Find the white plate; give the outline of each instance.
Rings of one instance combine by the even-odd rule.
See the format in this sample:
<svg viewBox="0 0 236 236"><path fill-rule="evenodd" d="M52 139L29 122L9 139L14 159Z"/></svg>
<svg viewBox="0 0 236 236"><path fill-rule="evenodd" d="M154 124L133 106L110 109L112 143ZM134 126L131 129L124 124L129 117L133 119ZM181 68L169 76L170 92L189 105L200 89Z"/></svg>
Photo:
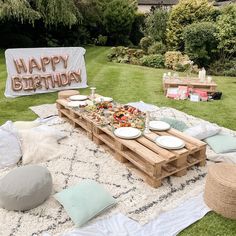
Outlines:
<svg viewBox="0 0 236 236"><path fill-rule="evenodd" d="M72 96L71 96L68 98L72 101L82 101L87 99L89 97L85 95L74 95Z"/></svg>
<svg viewBox="0 0 236 236"><path fill-rule="evenodd" d="M174 150L176 149L180 149L184 147L185 146L185 142L182 140L176 137L170 136L159 136L155 141L157 145L166 149Z"/></svg>
<svg viewBox="0 0 236 236"><path fill-rule="evenodd" d="M98 103L105 102L109 102L113 101L113 98L109 97L99 97L95 99L95 102Z"/></svg>
<svg viewBox="0 0 236 236"><path fill-rule="evenodd" d="M114 132L115 135L120 138L127 139L134 139L139 137L140 135L141 137L141 131L138 129L130 127L123 127L116 129Z"/></svg>
<svg viewBox="0 0 236 236"><path fill-rule="evenodd" d="M67 103L68 108L69 107L73 107L73 108L82 106L86 106L87 104L87 102L85 101L71 101Z"/></svg>
<svg viewBox="0 0 236 236"><path fill-rule="evenodd" d="M152 130L160 131L164 131L170 129L170 125L168 123L161 121L150 121L149 124L149 128Z"/></svg>

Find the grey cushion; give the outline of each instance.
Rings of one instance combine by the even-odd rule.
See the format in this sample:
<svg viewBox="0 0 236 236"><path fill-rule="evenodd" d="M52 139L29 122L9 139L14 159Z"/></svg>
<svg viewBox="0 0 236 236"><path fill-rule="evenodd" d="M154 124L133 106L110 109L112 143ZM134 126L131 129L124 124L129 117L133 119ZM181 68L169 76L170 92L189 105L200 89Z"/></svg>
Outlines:
<svg viewBox="0 0 236 236"><path fill-rule="evenodd" d="M4 208L8 210L20 210L18 211L28 210L36 207L44 202L48 198L51 193L52 189L52 178L50 173L47 168L39 166L33 165L28 166L20 167L11 171L4 177L0 181L0 207Z"/></svg>

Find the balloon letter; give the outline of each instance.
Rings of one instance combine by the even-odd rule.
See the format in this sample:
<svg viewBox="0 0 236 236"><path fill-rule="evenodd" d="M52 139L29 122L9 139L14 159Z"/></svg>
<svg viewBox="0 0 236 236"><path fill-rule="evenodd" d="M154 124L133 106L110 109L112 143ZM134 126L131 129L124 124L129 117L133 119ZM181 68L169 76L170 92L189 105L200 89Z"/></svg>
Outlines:
<svg viewBox="0 0 236 236"><path fill-rule="evenodd" d="M47 71L46 70L46 64L47 66L50 62L50 61L49 57L41 57L41 63L43 72Z"/></svg>
<svg viewBox="0 0 236 236"><path fill-rule="evenodd" d="M57 65L60 61L60 58L57 56L52 56L51 58L51 62L53 71L57 70L56 69L56 63Z"/></svg>
<svg viewBox="0 0 236 236"><path fill-rule="evenodd" d="M54 84L57 84L58 87L61 87L61 75L60 74L56 74L54 78Z"/></svg>
<svg viewBox="0 0 236 236"><path fill-rule="evenodd" d="M31 75L32 73L34 68L38 68L36 69L40 71L41 70L41 66L37 63L36 59L32 58L31 58L29 62L29 71Z"/></svg>
<svg viewBox="0 0 236 236"><path fill-rule="evenodd" d="M62 57L64 56L60 56L61 60L62 59L64 66L65 70L67 68L68 64L68 60L69 56L67 54L66 56Z"/></svg>
<svg viewBox="0 0 236 236"><path fill-rule="evenodd" d="M12 83L12 87L13 91L18 91L22 90L23 85L22 84L22 79L18 77L12 77L12 81L11 79Z"/></svg>
<svg viewBox="0 0 236 236"><path fill-rule="evenodd" d="M62 86L65 86L69 84L70 86L70 82L69 77L66 73L61 73L61 82Z"/></svg>
<svg viewBox="0 0 236 236"><path fill-rule="evenodd" d="M14 59L14 61L13 59L16 70L18 74L22 74L21 73L22 68L24 70L22 71L26 73L27 72L27 68L25 64L24 59L20 58L19 61Z"/></svg>
<svg viewBox="0 0 236 236"><path fill-rule="evenodd" d="M70 81L74 81L73 80L77 82L77 83L81 82L80 70L77 72L73 71L75 72L69 72L69 75Z"/></svg>

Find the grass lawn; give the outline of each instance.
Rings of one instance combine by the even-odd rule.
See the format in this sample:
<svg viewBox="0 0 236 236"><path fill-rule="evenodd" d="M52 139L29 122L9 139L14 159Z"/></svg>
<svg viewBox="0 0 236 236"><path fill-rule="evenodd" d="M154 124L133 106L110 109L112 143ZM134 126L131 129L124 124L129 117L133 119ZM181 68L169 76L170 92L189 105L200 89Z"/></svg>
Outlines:
<svg viewBox="0 0 236 236"><path fill-rule="evenodd" d="M168 99L163 96L162 85L162 75L165 70L152 69L147 67L133 66L125 64L117 64L107 62L106 58L109 48L103 47L88 47L86 55L86 62L88 77L88 85L97 87L97 92L103 95L110 96L116 100L123 103L134 101L142 101L160 106L167 106L172 107L190 114L218 124L231 129L236 130L236 78L218 77L213 77L218 85L218 90L223 92L223 99L219 101L195 103L187 101L177 101ZM27 108L30 106L48 103L54 103L57 97L57 93L24 97L13 99L6 99L4 95L6 76L5 60L3 51L0 52L0 125L7 120L32 120L37 117ZM213 235L226 236L235 235L236 229L236 221L225 219L214 213L210 213L201 220L180 233L180 235ZM90 89L83 89L81 93L88 93Z"/></svg>

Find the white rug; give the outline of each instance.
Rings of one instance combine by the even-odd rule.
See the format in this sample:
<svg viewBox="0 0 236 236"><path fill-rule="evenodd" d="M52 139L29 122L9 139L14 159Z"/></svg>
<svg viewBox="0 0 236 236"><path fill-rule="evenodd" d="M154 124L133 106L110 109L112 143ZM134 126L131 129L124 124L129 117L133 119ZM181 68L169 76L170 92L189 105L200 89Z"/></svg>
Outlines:
<svg viewBox="0 0 236 236"><path fill-rule="evenodd" d="M193 167L186 176L180 178L176 177L167 178L159 189L153 189L143 182L140 178L130 171L123 165L114 160L112 156L97 146L87 138L83 131L77 129L73 129L70 125L59 118L48 120L48 124L68 133L68 138L61 141L61 148L63 155L58 159L41 164L48 168L52 174L54 186L54 192L58 192L67 187L72 186L84 179L91 179L95 180L104 186L113 196L118 201L118 205L109 212L102 215L102 217L117 213L121 213L133 219L142 224L146 223L158 216L162 212L173 208L177 206L182 202L202 192L204 185L204 178L206 174L206 168ZM10 235L39 235L43 232L47 232L52 234L61 233L73 228L73 224L63 208L55 199L51 196L45 203L35 209L24 212L9 212L3 209L0 209L1 234L5 236ZM9 170L4 170L0 172L0 176L4 176Z"/></svg>
<svg viewBox="0 0 236 236"><path fill-rule="evenodd" d="M173 212L181 210L181 202L185 206L187 200L194 196L198 196L203 191L206 172L206 167L201 168L195 167L190 170L187 175L180 178L172 177L166 179L161 187L157 189L153 189L143 182L140 178L130 171L123 165L114 160L111 155L88 139L82 130L74 129L60 118L56 117L55 118L47 120L47 124L67 133L68 137L61 141L61 148L63 155L58 159L41 164L49 169L53 177L54 189L54 193L73 185L84 179L91 179L95 180L104 186L113 196L118 202L117 206L93 221L88 226L88 231L84 230L86 236L95 234L89 234L90 230L94 223L100 227L98 222L108 222L106 221L97 221L101 218L106 218L112 215L116 217L115 213L120 213L136 221L141 224L150 223L144 227L140 228L142 235L164 235L162 230L167 230L168 226L168 219L166 225L158 228L156 223L168 217L170 221L175 221L173 217L171 218ZM44 232L54 235L70 231L74 228L73 223L68 216L62 206L52 196L42 205L29 211L23 212L9 212L0 208L0 236L15 235L19 236L34 235L40 235ZM203 121L171 108L156 108L155 117L157 118L165 116L180 119L190 126L197 124ZM174 235L182 229L200 218L210 209L201 208L192 219L190 215L186 215L186 220L181 224L176 221L178 231L176 228L169 229L170 234L165 235ZM46 111L48 116L54 114L56 109L50 110L48 106L37 106L37 112L42 118ZM208 158L213 159L215 154L208 148L207 150ZM8 173L9 169L5 169L0 171L0 177ZM116 231L112 234L102 232L101 235L117 235ZM223 129L226 132L235 135L234 131ZM190 204L188 209L195 209L194 204ZM165 217L160 217L155 221L149 222L160 215ZM120 235L132 235L129 231ZM119 225L113 225L113 228L119 229ZM173 210L176 206L180 206L177 210ZM73 235L84 235L77 233ZM123 219L126 226L126 220ZM131 224L130 220L127 225Z"/></svg>

